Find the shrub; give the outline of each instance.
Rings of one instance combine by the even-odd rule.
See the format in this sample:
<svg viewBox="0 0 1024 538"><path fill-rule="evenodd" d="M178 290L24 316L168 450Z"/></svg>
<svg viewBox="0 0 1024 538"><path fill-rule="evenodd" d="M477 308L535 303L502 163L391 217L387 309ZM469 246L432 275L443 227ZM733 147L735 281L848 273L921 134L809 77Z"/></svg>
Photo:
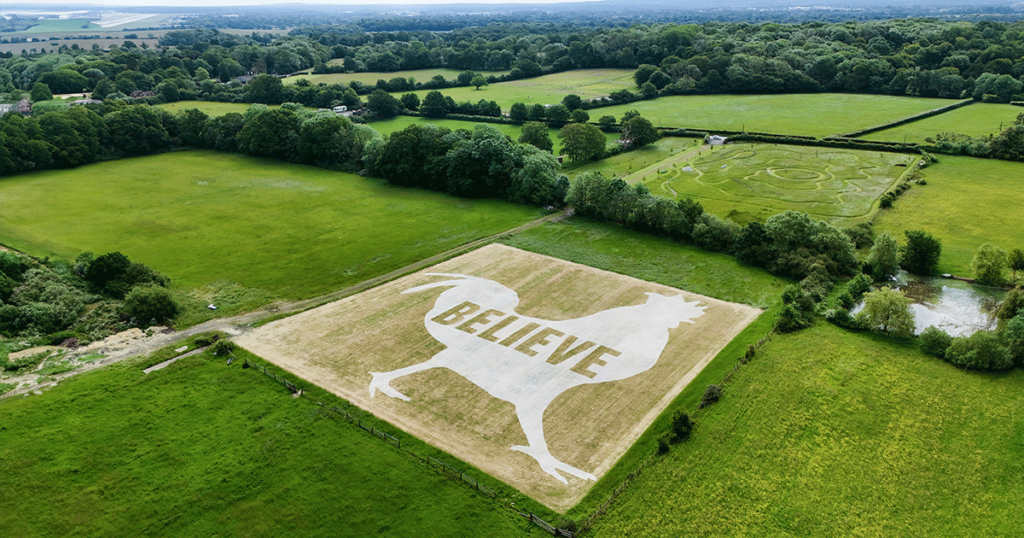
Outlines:
<svg viewBox="0 0 1024 538"><path fill-rule="evenodd" d="M707 386L698 408L704 408L709 406L716 402L720 399L722 393L722 389L720 385L712 384Z"/></svg>
<svg viewBox="0 0 1024 538"><path fill-rule="evenodd" d="M233 343L225 339L218 339L210 346L210 352L214 355L221 356L232 353L236 347Z"/></svg>
<svg viewBox="0 0 1024 538"><path fill-rule="evenodd" d="M148 285L134 287L127 295L122 306L122 310L125 316L135 320L135 325L142 325L155 320L159 322L173 318L179 312L179 308L168 290L161 287Z"/></svg>
<svg viewBox="0 0 1024 538"><path fill-rule="evenodd" d="M989 370L1003 370L1012 367L1013 363L1010 351L1000 340L995 333L988 331L979 331L968 337L961 337L953 339L945 353L946 360L955 365L970 369Z"/></svg>
<svg viewBox="0 0 1024 538"><path fill-rule="evenodd" d="M852 278L847 284L847 290L855 301L860 299L863 294L871 290L873 283L871 278L867 275L861 273Z"/></svg>
<svg viewBox="0 0 1024 538"><path fill-rule="evenodd" d="M947 350L952 342L952 337L944 331L936 327L932 326L925 329L919 337L921 350L927 354L938 357L944 358Z"/></svg>
<svg viewBox="0 0 1024 538"><path fill-rule="evenodd" d="M670 442L674 444L684 441L689 438L694 424L686 411L678 411L673 417L670 433L671 435Z"/></svg>
<svg viewBox="0 0 1024 538"><path fill-rule="evenodd" d="M658 438L658 447L657 452L659 455L663 455L669 452L670 448L670 440L668 434L664 434Z"/></svg>
<svg viewBox="0 0 1024 538"><path fill-rule="evenodd" d="M856 301L853 296L848 289L840 294L836 298L837 304L843 309L848 310L854 307L856 303Z"/></svg>
<svg viewBox="0 0 1024 538"><path fill-rule="evenodd" d="M862 325L857 318L851 315L848 310L841 308L828 309L824 314L824 318L831 323L843 328L852 329L861 329Z"/></svg>

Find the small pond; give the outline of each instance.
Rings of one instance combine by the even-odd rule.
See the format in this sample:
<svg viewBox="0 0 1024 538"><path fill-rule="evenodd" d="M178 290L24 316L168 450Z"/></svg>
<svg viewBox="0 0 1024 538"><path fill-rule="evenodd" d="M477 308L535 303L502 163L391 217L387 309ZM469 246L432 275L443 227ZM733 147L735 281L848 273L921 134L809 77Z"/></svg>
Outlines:
<svg viewBox="0 0 1024 538"><path fill-rule="evenodd" d="M893 281L912 301L911 308L915 317L915 334L921 334L927 327L934 326L940 328L952 336L967 336L979 330L991 329L995 327L994 313L999 304L1007 294L1006 290L973 284L953 279L921 277L902 272ZM864 306L862 302L853 309L854 314Z"/></svg>

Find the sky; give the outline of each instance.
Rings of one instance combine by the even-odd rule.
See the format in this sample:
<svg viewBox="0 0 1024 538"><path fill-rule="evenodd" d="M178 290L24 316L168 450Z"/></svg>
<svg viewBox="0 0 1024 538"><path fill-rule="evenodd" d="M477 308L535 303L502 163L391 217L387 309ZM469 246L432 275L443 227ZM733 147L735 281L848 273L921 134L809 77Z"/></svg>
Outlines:
<svg viewBox="0 0 1024 538"><path fill-rule="evenodd" d="M176 7L205 6L247 6L267 4L282 4L293 3L297 4L342 5L373 5L384 6L422 4L505 4L509 3L524 4L544 4L591 1L595 0L514 0L510 2L506 0L313 0L302 2L287 0L140 0L129 2L122 0L90 0L82 4L101 6L123 6L130 5L134 7L147 6L165 6L172 5Z"/></svg>

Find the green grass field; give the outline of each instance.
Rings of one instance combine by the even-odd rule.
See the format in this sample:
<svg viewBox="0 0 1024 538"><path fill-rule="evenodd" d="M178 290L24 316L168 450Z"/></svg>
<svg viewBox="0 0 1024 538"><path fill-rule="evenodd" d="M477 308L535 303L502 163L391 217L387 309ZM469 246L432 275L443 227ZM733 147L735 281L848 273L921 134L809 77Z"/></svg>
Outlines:
<svg viewBox="0 0 1024 538"><path fill-rule="evenodd" d="M85 19L64 19L62 20L43 20L38 24L27 29L24 33L31 33L35 34L61 32L73 32L85 30L95 31L96 30L102 31L104 28Z"/></svg>
<svg viewBox="0 0 1024 538"><path fill-rule="evenodd" d="M390 72L366 72L319 74L304 74L286 78L282 81L287 85L295 84L298 80L305 79L314 84L333 84L337 83L348 84L355 80L367 85L374 85L381 79L389 81L396 77L407 78L412 78L417 82L427 82L437 75L442 75L447 81L457 79L458 75L465 71L443 68L413 70ZM486 76L501 76L509 71L482 71L478 73ZM340 65L344 60L338 59L329 61L327 65Z"/></svg>
<svg viewBox="0 0 1024 538"><path fill-rule="evenodd" d="M387 135L415 124L433 124L454 130L459 129L467 129L472 130L475 122L462 121L458 120L437 119L409 116L400 116L387 120L374 122L367 124L382 134ZM489 124L514 140L518 140L521 135L521 126L504 124ZM557 137L559 129L549 128L548 132L553 145L553 151L554 155L560 155L563 147L562 140ZM606 133L606 142L611 143L620 136L616 133ZM566 161L567 165L571 163Z"/></svg>
<svg viewBox="0 0 1024 538"><path fill-rule="evenodd" d="M788 335L777 335L727 383L722 399L698 418L692 438L642 473L594 528L593 536L1010 536L1020 533L1019 501L1024 495L1024 463L1019 456L1024 440L1024 369L1002 374L966 372L918 351L915 343L850 332L821 323L811 329Z"/></svg>
<svg viewBox="0 0 1024 538"><path fill-rule="evenodd" d="M543 531L467 486L428 468L420 461L306 400L291 398L288 390L254 369L243 369L240 360L251 355L236 349L237 362L227 367L223 359L204 354L183 359L164 369L145 375L138 360L123 362L66 380L43 394L2 400L4 427L0 456L2 478L0 523L6 536L182 536L312 537L317 536L451 536L486 527L488 536L540 536ZM398 435L416 454L438 457L467 469L464 465L371 418L376 427ZM502 487L478 472L472 473L491 488ZM317 399L333 406L341 403L318 394Z"/></svg>
<svg viewBox="0 0 1024 538"><path fill-rule="evenodd" d="M1006 104L977 103L924 119L907 124L866 135L860 138L871 140L903 142L925 144L932 144L938 133L951 132L977 137L985 137L998 134L1002 128L1009 126L1019 114L1024 113L1024 108Z"/></svg>
<svg viewBox="0 0 1024 538"><path fill-rule="evenodd" d="M558 104L568 94L575 94L585 99L602 97L618 90L634 88L633 71L625 69L584 69L545 75L538 77L514 81L491 84L478 90L473 87L448 88L440 91L460 103L467 101L475 103L482 99L497 102L506 113L515 102L529 104ZM602 114L597 113L600 109L588 111L594 121ZM430 90L414 91L422 100ZM405 92L396 92L396 97Z"/></svg>
<svg viewBox="0 0 1024 538"><path fill-rule="evenodd" d="M763 221L768 217L786 210L806 212L816 218L847 224L869 220L877 210L879 197L917 161L916 157L900 154L765 144L731 144L719 147L696 148L692 139L665 138L651 147L620 155L573 170L574 174L593 170L624 178L629 183L645 183L653 194L676 199L691 197L701 202L708 211L741 224L754 220Z"/></svg>
<svg viewBox="0 0 1024 538"><path fill-rule="evenodd" d="M428 191L398 188L359 176L233 154L204 151L188 151L95 164L74 169L25 174L2 180L4 209L0 217L0 242L38 256L49 255L71 260L84 250L99 253L117 250L169 275L175 288L221 287L239 292L237 286L285 298L304 298L335 290L377 276L480 237L505 230L540 216L536 209L494 201L460 199Z"/></svg>
<svg viewBox="0 0 1024 538"><path fill-rule="evenodd" d="M235 113L244 114L248 109L252 105L247 103L228 103L209 101L180 101L176 102L159 104L155 106L174 113L189 109L197 109L212 117L221 116L230 113ZM279 105L271 105L270 108L279 108Z"/></svg>
<svg viewBox="0 0 1024 538"><path fill-rule="evenodd" d="M854 94L785 94L781 95L730 95L676 96L588 110L593 120L608 114L619 119L625 111L637 110L657 126L696 129L709 129L803 135L819 137L865 128L950 104L951 100Z"/></svg>
<svg viewBox="0 0 1024 538"><path fill-rule="evenodd" d="M1024 163L965 157L939 156L939 162L921 172L928 185L914 187L897 199L892 208L879 212L874 222L876 232L889 231L900 243L905 242L904 230L924 230L941 239L943 248L939 271L962 275L970 275L970 263L977 249L987 242L1007 250L1024 247L1024 200L1021 180L1024 176Z"/></svg>

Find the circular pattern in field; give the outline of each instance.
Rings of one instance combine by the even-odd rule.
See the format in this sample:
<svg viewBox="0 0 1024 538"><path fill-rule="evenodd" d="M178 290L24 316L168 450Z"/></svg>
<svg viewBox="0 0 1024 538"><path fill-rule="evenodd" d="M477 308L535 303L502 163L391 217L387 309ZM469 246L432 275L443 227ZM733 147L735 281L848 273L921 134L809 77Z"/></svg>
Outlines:
<svg viewBox="0 0 1024 538"><path fill-rule="evenodd" d="M782 179L801 181L818 180L827 177L825 173L815 170L796 168L768 168L767 173L775 177Z"/></svg>

